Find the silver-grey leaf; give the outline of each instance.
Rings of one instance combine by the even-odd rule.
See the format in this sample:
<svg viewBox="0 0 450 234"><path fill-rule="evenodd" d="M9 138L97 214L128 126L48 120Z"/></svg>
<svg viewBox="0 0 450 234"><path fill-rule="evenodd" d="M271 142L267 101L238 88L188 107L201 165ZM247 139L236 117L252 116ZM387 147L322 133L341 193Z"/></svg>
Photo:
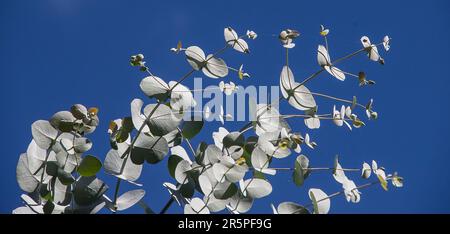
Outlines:
<svg viewBox="0 0 450 234"><path fill-rule="evenodd" d="M145 195L145 190L141 189L136 189L138 190L132 190L127 192L123 194L118 198L116 202L117 210L125 210L129 208L139 202Z"/></svg>
<svg viewBox="0 0 450 234"><path fill-rule="evenodd" d="M25 154L21 154L16 168L16 178L20 188L24 191L30 193L34 191L35 191L39 184L39 182L37 178L29 171L28 166L28 162L27 155Z"/></svg>
<svg viewBox="0 0 450 234"><path fill-rule="evenodd" d="M44 149L48 149L51 145L53 141L57 138L58 132L48 121L42 120L37 120L39 121L35 121L32 125L32 132L33 138L36 143L40 148Z"/></svg>

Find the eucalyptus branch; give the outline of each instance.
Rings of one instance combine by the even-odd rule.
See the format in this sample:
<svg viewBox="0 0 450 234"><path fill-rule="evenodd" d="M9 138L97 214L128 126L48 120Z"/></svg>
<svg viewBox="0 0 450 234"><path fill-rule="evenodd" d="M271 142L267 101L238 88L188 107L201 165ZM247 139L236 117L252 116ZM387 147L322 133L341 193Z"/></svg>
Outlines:
<svg viewBox="0 0 450 234"><path fill-rule="evenodd" d="M361 171L361 169L353 168L336 168L318 167L309 167L307 168L303 168L303 170L314 171L324 171L331 170L344 171L357 172ZM285 167L274 167L276 168L271 167L270 169L284 171L291 171L295 170L295 168ZM256 169L252 167L249 169L251 169L255 170Z"/></svg>
<svg viewBox="0 0 450 234"><path fill-rule="evenodd" d="M295 87L292 89L296 92L295 90L304 85L315 78L325 70L326 69L322 68L321 69L315 72L301 82ZM332 63L333 65L351 58L356 55L366 50L363 48L337 59ZM354 102L348 100L342 99L327 95L319 93L315 93L311 92L312 95L315 95L320 96L347 103L352 103ZM249 122L241 128L240 132L244 132L249 130L248 127L251 126L251 122ZM289 59L288 56L288 52L286 52L286 64L288 67L288 63ZM287 99L280 97L279 96L278 102L282 101ZM365 106L362 105L358 103L357 106L359 106L365 109ZM273 105L271 103L267 105L267 108L269 108ZM265 109L261 114L265 113L266 111ZM304 92L299 92L302 93L306 93ZM258 109L257 112L261 109ZM289 72L288 75L289 77Z"/></svg>
<svg viewBox="0 0 450 234"><path fill-rule="evenodd" d="M346 190L327 195L319 189L312 189L318 196L310 195L314 203L307 207L344 193L355 202L359 201L359 193L348 194L348 189L362 189L379 182L387 190L387 180L392 179L393 186L403 187L403 178L394 173L386 177L385 169L373 161L371 166L364 162L361 169L353 168L342 168L335 158L335 167L310 167L310 160L304 155L298 155L294 167L269 167L273 159L287 157L303 143L313 149L316 145L307 133L303 136L290 126L284 119L303 118L308 128L318 128L321 120L334 120L339 127L345 123L351 130L350 120L355 128L365 124L351 113L355 106L365 109L370 118L377 118L377 113L372 110L373 99L365 106L357 102L355 97L350 100L308 90L305 86L324 71L340 80L344 80L346 75L358 78L360 85L375 84L373 80L366 80L364 71L356 75L339 69L333 66L364 52L368 54L369 59L385 64L374 46L366 35L360 39L364 47L331 62L328 51L329 47L327 35L329 30L321 25L321 32L326 48L319 44L318 55L319 69L298 83L290 69L289 50L295 47L294 39L301 35L298 31L290 29L283 30L278 37L285 50L285 62L280 79L283 95L289 94L287 99L280 97L278 102L289 99L289 104L305 113L281 114L276 110L270 110L276 103L260 104L264 110L257 108L257 119L250 121L238 132L229 132L224 127L213 133L214 144L200 143L196 151L190 140L202 130L204 124L180 120L188 113L201 113L205 116L211 112L192 110L196 102L192 93L208 90L219 90L226 95L232 94L237 89L235 84L221 82L218 87L190 89L181 84L198 70L211 79L225 78L230 71L238 73L240 79L251 76L241 66L237 69L229 66L219 55L231 48L241 53L249 53L248 43L242 38L255 39L258 34L249 30L241 37L230 27L224 28L225 46L209 55L195 44L184 49L180 41L171 51L178 54L182 51L192 69L176 81L166 82L153 74L146 64L143 54L132 55L129 63L147 74L139 86L146 96L157 99L155 103L143 107L144 101L135 98L131 104L131 116L111 121L108 130L111 148L102 163L96 156L82 154L92 148L92 142L83 135L94 132L99 124L98 111L96 107L87 108L80 104L73 105L70 110L57 112L48 120L39 120L32 124L33 139L26 154L21 154L17 169L17 179L22 190L29 194L38 193L39 201L25 194L21 198L28 204L12 212L23 213L70 213L97 212L105 205L113 214L137 204L142 204L146 191L142 189L134 189L120 195L122 180L142 186L134 182L140 177L144 162L152 164L161 162L169 152L175 153L177 146L182 153L181 158L169 158L169 173L177 181L176 185L169 183L164 184L171 196L158 213L165 214L176 200L183 207L186 214L217 212L226 208L231 213L244 213L249 210L254 199L268 196L273 188L269 180L260 177L259 173L275 175L277 171L293 172L293 178L296 185L301 186L307 177L305 173L336 171L335 178ZM342 109L338 114L334 107L332 114L318 114L315 96L353 105ZM96 176L103 165L106 173L117 176L112 199L105 196L107 185ZM379 181L357 186L343 172L362 172L362 178L368 178L372 170L377 176ZM41 188L50 189L50 195L56 192L55 181L69 189L65 196L43 196ZM57 162L47 163L52 155L61 152L65 155L65 159L57 156ZM45 188L43 185L47 170L51 183ZM389 36L382 39L385 50L389 49ZM221 122L230 115L224 115L223 106L214 106L220 108ZM256 127L256 135L246 136L241 135ZM197 193L203 194L203 199L186 195ZM284 130L280 131L276 123L282 122ZM199 180L193 176L199 174L203 176ZM336 175L342 176L348 181L340 180ZM150 209L146 204L144 208L148 213ZM197 159L197 153L205 157ZM184 147L190 148L188 155ZM254 173L248 179L248 173ZM322 198L316 202L315 197Z"/></svg>
<svg viewBox="0 0 450 234"><path fill-rule="evenodd" d="M325 200L330 199L334 197L338 196L345 193L345 190L341 190L326 197L318 200L317 199L316 203L319 203ZM378 180L376 181L375 181L358 186L353 190L357 190L366 188L379 183L381 182ZM315 204L311 203L303 207L306 208L310 207L314 205ZM302 210L303 209L299 209L297 210L296 210L292 213L295 213Z"/></svg>
<svg viewBox="0 0 450 234"><path fill-rule="evenodd" d="M171 196L167 203L165 205L162 209L159 214L165 214L170 207L173 203L175 200L173 197L174 196Z"/></svg>
<svg viewBox="0 0 450 234"><path fill-rule="evenodd" d="M121 182L121 179L119 178L117 178L116 183L114 194L113 207L114 211L113 209L113 213L116 213L116 204L118 196L120 186Z"/></svg>
<svg viewBox="0 0 450 234"><path fill-rule="evenodd" d="M129 145L127 149L121 157L121 158L128 157L138 138L141 134L148 122L161 104L161 102L157 102L156 106L155 106L147 117L146 119L139 129L136 135L133 139L130 145ZM174 89L176 85L180 83L190 76L190 75L196 70L192 69L177 82L170 90L170 91ZM117 177L117 180L115 188L115 194L117 194L119 190L120 187L120 183L121 179ZM114 196L113 205L115 208L117 200L117 195Z"/></svg>

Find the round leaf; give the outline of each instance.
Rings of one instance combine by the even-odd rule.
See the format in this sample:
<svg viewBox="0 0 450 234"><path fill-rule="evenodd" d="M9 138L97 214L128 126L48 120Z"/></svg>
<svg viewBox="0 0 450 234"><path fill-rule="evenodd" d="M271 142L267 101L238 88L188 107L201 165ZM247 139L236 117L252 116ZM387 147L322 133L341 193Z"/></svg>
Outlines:
<svg viewBox="0 0 450 234"><path fill-rule="evenodd" d="M142 165L134 164L130 158L131 157L121 158L121 154L119 154L120 150L120 144L119 146L119 150L110 150L106 156L104 163L104 168L107 173L117 176L119 178L132 182L137 180L140 176L142 169Z"/></svg>
<svg viewBox="0 0 450 234"><path fill-rule="evenodd" d="M135 147L131 151L131 158L135 164L142 164L145 159L148 163L155 164L162 160L169 150L167 142L164 137L155 137L149 136L145 134L141 134L138 138L135 143Z"/></svg>
<svg viewBox="0 0 450 234"><path fill-rule="evenodd" d="M101 169L102 165L101 161L97 158L93 156L89 155L86 155L82 160L77 170L78 173L82 176L88 177L94 175Z"/></svg>
<svg viewBox="0 0 450 234"><path fill-rule="evenodd" d="M54 128L64 132L70 132L73 128L73 122L75 121L75 117L73 116L71 112L67 111L62 111L55 113L50 120L50 123Z"/></svg>
<svg viewBox="0 0 450 234"><path fill-rule="evenodd" d="M205 64L205 58L206 60L205 54L202 49L197 46L189 46L185 51L186 57L188 62L192 67L192 68L196 70L200 70Z"/></svg>
<svg viewBox="0 0 450 234"><path fill-rule="evenodd" d="M175 171L178 164L182 161L183 161L183 158L177 155L172 154L172 155L169 156L168 161L168 170L170 175L174 178L175 178Z"/></svg>
<svg viewBox="0 0 450 234"><path fill-rule="evenodd" d="M145 195L145 190L139 189L135 190L132 190L127 192L123 194L119 197L118 198L116 202L117 210L122 211L120 210L125 210L129 208L139 202Z"/></svg>
<svg viewBox="0 0 450 234"><path fill-rule="evenodd" d="M258 104L256 107L256 123L255 127L256 133L259 136L267 132L274 132L281 129L282 126L280 120L280 114L276 108L270 107L266 104Z"/></svg>
<svg viewBox="0 0 450 234"><path fill-rule="evenodd" d="M193 198L190 203L185 205L184 210L184 214L208 214L210 213L208 208L206 206L202 199L198 198Z"/></svg>
<svg viewBox="0 0 450 234"><path fill-rule="evenodd" d="M309 214L309 211L304 207L296 203L292 202L284 202L280 204L279 204L277 208L278 213L281 214Z"/></svg>
<svg viewBox="0 0 450 234"><path fill-rule="evenodd" d="M218 132L213 132L212 136L214 141L214 144L220 149L224 148L223 147L223 140L225 136L229 134L228 130L222 127L220 127Z"/></svg>
<svg viewBox="0 0 450 234"><path fill-rule="evenodd" d="M84 105L80 104L76 104L72 106L70 111L75 118L80 120L85 118L87 116L88 112L87 108Z"/></svg>
<svg viewBox="0 0 450 234"><path fill-rule="evenodd" d="M224 60L219 58L213 57L213 55L208 55L206 59L207 61L206 65L202 69L203 73L207 76L215 79L224 77L228 75L228 67Z"/></svg>
<svg viewBox="0 0 450 234"><path fill-rule="evenodd" d="M221 183L225 181L226 177L225 178L226 173L228 173L230 169L228 167L221 163L215 163L212 168L213 170L214 175L217 181L219 181Z"/></svg>
<svg viewBox="0 0 450 234"><path fill-rule="evenodd" d="M48 149L52 143L57 137L58 133L58 131L54 128L52 126L48 121L42 120L38 120L32 124L32 132L33 138L36 143L40 148L44 149Z"/></svg>
<svg viewBox="0 0 450 234"><path fill-rule="evenodd" d="M303 85L299 86L299 83L295 82L293 73L288 66L284 66L281 73L280 78L280 84L283 97L287 99L290 104L295 108L301 110L307 110L315 107L316 105L314 98L308 88Z"/></svg>
<svg viewBox="0 0 450 234"><path fill-rule="evenodd" d="M220 157L222 156L222 151L215 145L208 145L205 151L205 156L204 158L205 164L209 164L209 163L213 164L218 162Z"/></svg>
<svg viewBox="0 0 450 234"><path fill-rule="evenodd" d="M159 100L163 101L167 98L167 94L169 90L169 86L165 81L160 78L156 76L150 76L146 77L141 81L140 86L141 90L148 96L157 98Z"/></svg>
<svg viewBox="0 0 450 234"><path fill-rule="evenodd" d="M152 113L153 113L150 118L148 122L149 130L154 136L162 136L167 134L177 129L178 126L181 120L180 118L176 117L172 111L168 106L164 105L152 104L148 104L144 109L144 114L148 117Z"/></svg>
<svg viewBox="0 0 450 234"><path fill-rule="evenodd" d="M223 183L219 183L218 186L217 184L214 190L214 197L218 198L219 199L227 199L235 195L238 190L238 189L235 183L231 183L227 181Z"/></svg>
<svg viewBox="0 0 450 234"><path fill-rule="evenodd" d="M75 152L79 153L83 153L91 149L92 146L92 142L88 139L84 137L78 137L80 138L75 138L73 142L73 147L75 151Z"/></svg>
<svg viewBox="0 0 450 234"><path fill-rule="evenodd" d="M141 132L145 133L149 132L149 127L145 124L146 120L146 116L141 113L142 108L143 104L143 101L139 99L134 99L131 103L131 114L132 120L134 127L138 130L140 130L142 126L142 130Z"/></svg>
<svg viewBox="0 0 450 234"><path fill-rule="evenodd" d="M312 201L314 209L314 213L317 214L326 214L329 212L330 208L330 200L328 197L328 195L321 190L313 188L309 190L309 196Z"/></svg>
<svg viewBox="0 0 450 234"><path fill-rule="evenodd" d="M210 181L207 175L203 174L201 175L200 175L198 179L199 185L203 194L207 196L208 195L212 192L212 186Z"/></svg>
<svg viewBox="0 0 450 234"><path fill-rule="evenodd" d="M272 192L272 188L271 184L267 181L263 179L253 178L254 179L249 179L243 182L243 188L246 188L247 195L250 197L255 198L260 198L264 197L268 195Z"/></svg>
<svg viewBox="0 0 450 234"><path fill-rule="evenodd" d="M234 183L240 181L245 175L245 174L248 170L247 166L235 165L225 174L226 179L230 182Z"/></svg>
<svg viewBox="0 0 450 234"><path fill-rule="evenodd" d="M186 139L191 139L198 134L201 130L204 124L204 122L202 118L201 120L195 121L196 120L188 121L184 121L182 129L182 133L183 137L188 138Z"/></svg>
<svg viewBox="0 0 450 234"><path fill-rule="evenodd" d="M20 155L16 170L16 178L20 188L24 191L30 193L34 191L37 187L39 183L39 182L32 174L29 170L28 168L28 164L27 155L25 154L21 154L23 155Z"/></svg>
<svg viewBox="0 0 450 234"><path fill-rule="evenodd" d="M262 169L268 168L269 164L269 158L267 154L259 147L256 147L253 151L251 155L251 163L254 168L257 169L261 170Z"/></svg>
<svg viewBox="0 0 450 234"><path fill-rule="evenodd" d="M231 147L232 146L242 146L245 144L245 140L244 135L239 132L232 132L230 133L229 133L224 137L222 141L224 146L227 148Z"/></svg>
<svg viewBox="0 0 450 234"><path fill-rule="evenodd" d="M228 204L228 199L223 199L225 200L215 198L214 196L205 196L203 200L206 203L207 200L207 205L208 209L212 212L217 212L221 211L226 208L227 202Z"/></svg>
<svg viewBox="0 0 450 234"><path fill-rule="evenodd" d="M65 185L58 179L55 176L50 182L51 188L50 188L53 193L53 202L56 204L64 205L68 205L72 202L72 197L71 186Z"/></svg>
<svg viewBox="0 0 450 234"><path fill-rule="evenodd" d="M196 106L196 102L191 91L185 86L177 82L173 81L169 82L169 84L172 90L170 96L171 97L170 101L170 105L173 110L180 111L187 111L192 108Z"/></svg>
<svg viewBox="0 0 450 234"><path fill-rule="evenodd" d="M185 160L181 160L177 165L175 169L175 178L179 184L184 184L188 182L188 178L187 171L191 170L191 166L189 162Z"/></svg>
<svg viewBox="0 0 450 234"><path fill-rule="evenodd" d="M245 213L249 211L253 204L253 198L249 197L245 197L239 192L237 192L230 200L229 206L230 210L236 213Z"/></svg>

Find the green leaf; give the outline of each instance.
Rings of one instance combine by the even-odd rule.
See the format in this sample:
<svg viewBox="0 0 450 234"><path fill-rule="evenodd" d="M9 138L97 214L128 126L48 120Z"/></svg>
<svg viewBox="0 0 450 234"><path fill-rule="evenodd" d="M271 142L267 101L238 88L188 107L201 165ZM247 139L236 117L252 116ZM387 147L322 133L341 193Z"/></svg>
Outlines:
<svg viewBox="0 0 450 234"><path fill-rule="evenodd" d="M121 127L125 132L130 133L133 129L133 125L132 118L130 117L126 117L122 119L122 127Z"/></svg>
<svg viewBox="0 0 450 234"><path fill-rule="evenodd" d="M129 135L129 132L125 131L121 127L121 129L117 131L117 133L115 137L115 142L119 143L123 143L124 142L128 139ZM115 145L113 148L117 148ZM114 142L114 138L113 141L111 142Z"/></svg>
<svg viewBox="0 0 450 234"><path fill-rule="evenodd" d="M313 192L310 191L309 194L310 198L312 201L314 212L315 214L319 214L319 210L317 201Z"/></svg>
<svg viewBox="0 0 450 234"><path fill-rule="evenodd" d="M266 179L265 175L263 175L265 174L259 171L255 170L253 172L253 177L259 179Z"/></svg>
<svg viewBox="0 0 450 234"><path fill-rule="evenodd" d="M308 169L307 169L309 165L309 161L307 157L303 155L299 155L301 156L298 156L295 162L295 167L294 171L293 176L294 183L298 186L299 186L303 185L304 181L306 178L308 174Z"/></svg>
<svg viewBox="0 0 450 234"><path fill-rule="evenodd" d="M86 155L82 160L78 168L77 167L77 171L81 176L90 177L88 176L93 176L101 169L102 165L101 161L95 157L90 155Z"/></svg>
<svg viewBox="0 0 450 234"><path fill-rule="evenodd" d="M378 180L379 178L380 184L385 191L388 191L388 185L387 181L382 177L383 176L377 175Z"/></svg>
<svg viewBox="0 0 450 234"><path fill-rule="evenodd" d="M246 164L249 167L253 167L253 165L251 163L251 155L253 151L255 148L255 144L246 142L248 143L244 146L243 158L244 157ZM249 139L251 138L253 137L249 137ZM257 138L256 141L257 143Z"/></svg>
<svg viewBox="0 0 450 234"><path fill-rule="evenodd" d="M314 214L326 214L329 212L330 208L330 199L327 194L322 191L321 189L311 188L308 193L313 205L314 209Z"/></svg>
<svg viewBox="0 0 450 234"><path fill-rule="evenodd" d="M189 121L185 121L183 124L182 131L183 138L184 137L188 139L191 139L198 134L201 130L204 124L204 122L202 118L201 120L197 121L193 120ZM195 117L192 118L195 119Z"/></svg>
<svg viewBox="0 0 450 234"><path fill-rule="evenodd" d="M126 141L127 141L130 136L130 134L134 128L133 125L133 121L131 117L124 117L126 118L115 120L116 121L111 121L109 129L112 133L111 134L111 139L112 147L117 150L117 146L116 142L118 143L122 143Z"/></svg>

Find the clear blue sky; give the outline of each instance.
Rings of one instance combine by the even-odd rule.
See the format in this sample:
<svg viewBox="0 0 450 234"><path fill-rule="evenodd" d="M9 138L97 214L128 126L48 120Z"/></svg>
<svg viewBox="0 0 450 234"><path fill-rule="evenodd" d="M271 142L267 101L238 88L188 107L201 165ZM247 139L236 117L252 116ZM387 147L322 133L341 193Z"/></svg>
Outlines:
<svg viewBox="0 0 450 234"><path fill-rule="evenodd" d="M398 171L405 179L405 187L401 189L392 188L386 193L378 186L363 191L361 202L357 204L347 203L343 197L333 198L331 213L450 213L450 147L448 141L450 136L448 87L450 83L448 72L450 47L449 1L380 1L364 3L360 1L267 1L250 2L176 1L71 1L67 0L21 1L14 0L0 2L0 60L2 144L2 161L0 168L2 195L0 202L0 213L8 213L20 204L20 190L15 179L15 169L19 154L25 151L31 139L31 125L34 120L48 118L56 111L67 109L76 102L99 107L101 124L96 132L89 137L95 142L91 153L103 159L109 149L107 129L109 120L129 115L131 99L138 97L149 103L138 87L143 74L128 65L129 56L140 52L144 53L153 72L167 80L176 80L190 69L182 56L175 56L167 51L181 39L185 45L198 45L208 52L223 47L223 27L231 26L241 33L250 28L259 34L257 40L249 42L252 52L249 57L230 50L223 56L230 65L238 66L243 62L253 78L241 82L234 76L225 78L241 85L277 85L283 62L283 50L273 35L285 28L298 29L302 34L291 53L290 63L298 80L317 70L316 53L317 45L322 42L318 33L319 25L324 24L332 30L329 39L332 56L337 57L362 47L358 38L366 34L376 42L386 34L393 37L391 51L385 56L386 66L381 66L362 56L339 66L344 70L357 72L363 70L378 83L374 87L359 88L353 79L341 82L325 74L309 85L309 89L348 98L355 94L363 101L373 96L380 119L350 133L344 128L338 128L330 123L324 123L319 131L308 131L319 145L316 151L304 150L314 166L331 166L335 154L341 155L341 163L347 167L359 167L363 161L375 159L389 171ZM256 201L252 212L270 212L270 204L285 201L308 202L307 189L315 186L330 194L341 189L327 173L313 174L302 187L296 188L290 180L290 175L281 173L271 179L275 189L270 196ZM145 201L158 212L169 197L161 183L170 180L165 161L157 165L146 165L140 180L147 190ZM219 127L219 123L210 123L194 141L196 145L201 137L212 143L211 132ZM318 99L320 110L328 112L333 104L323 99ZM277 163L281 166L290 166L296 158L292 156ZM113 187L115 179L103 173L99 176ZM292 126L304 132L304 124L293 121ZM243 123L228 124L230 130L237 130ZM292 113L293 108L283 107L281 112ZM174 205L169 212L181 212L180 208ZM205 79L205 84L215 84L217 80ZM142 212L138 206L128 212ZM122 193L133 186L122 186ZM365 182L354 175L356 183ZM192 86L192 79L185 84Z"/></svg>

